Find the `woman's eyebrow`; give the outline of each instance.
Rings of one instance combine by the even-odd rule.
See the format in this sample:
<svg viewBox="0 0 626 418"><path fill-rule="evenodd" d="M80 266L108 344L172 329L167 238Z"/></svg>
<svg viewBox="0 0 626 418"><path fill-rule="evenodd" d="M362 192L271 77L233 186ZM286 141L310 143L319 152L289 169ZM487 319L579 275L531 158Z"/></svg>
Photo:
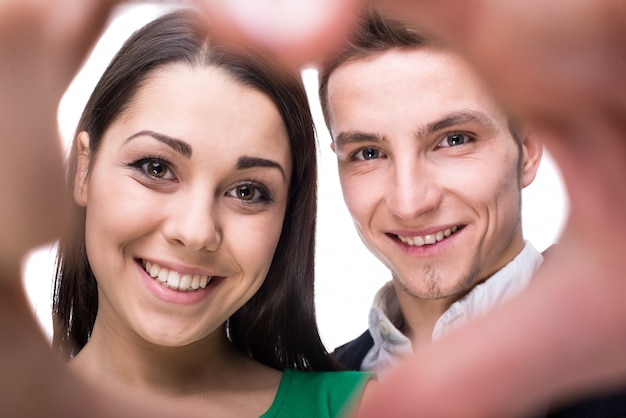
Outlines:
<svg viewBox="0 0 626 418"><path fill-rule="evenodd" d="M263 158L256 157L242 156L238 160L236 168L240 170L259 167L265 167L274 168L278 170L281 174L285 181L287 181L287 177L283 168L278 162L271 160Z"/></svg>
<svg viewBox="0 0 626 418"><path fill-rule="evenodd" d="M156 132L148 130L143 130L136 133L127 138L126 141L129 141L137 137L142 136L149 136L165 144L184 157L189 159L192 155L192 147L187 143L181 140Z"/></svg>

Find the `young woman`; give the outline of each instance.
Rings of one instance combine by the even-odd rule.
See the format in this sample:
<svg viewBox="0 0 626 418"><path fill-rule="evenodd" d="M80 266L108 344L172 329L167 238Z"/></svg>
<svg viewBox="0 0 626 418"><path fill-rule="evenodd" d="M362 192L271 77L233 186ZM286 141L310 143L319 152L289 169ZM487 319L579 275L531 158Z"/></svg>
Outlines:
<svg viewBox="0 0 626 418"><path fill-rule="evenodd" d="M69 360L69 367L86 380L105 389L124 391L130 388L170 397L184 403L203 404L209 416L334 416L349 407L364 387L368 374L307 372L335 370L318 336L314 313L313 279L316 196L316 155L314 130L305 92L297 73L278 69L268 58L209 38L201 16L189 10L170 13L145 26L131 37L110 64L92 94L81 117L70 155L71 226L60 242L54 302L54 347Z"/></svg>

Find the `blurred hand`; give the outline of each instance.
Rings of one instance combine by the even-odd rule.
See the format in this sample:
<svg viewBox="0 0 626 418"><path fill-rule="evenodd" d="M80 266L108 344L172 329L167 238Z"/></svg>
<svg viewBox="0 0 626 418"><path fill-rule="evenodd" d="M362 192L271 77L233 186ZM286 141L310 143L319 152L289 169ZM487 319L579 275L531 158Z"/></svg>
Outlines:
<svg viewBox="0 0 626 418"><path fill-rule="evenodd" d="M626 246L626 190L622 183L626 175L626 1L620 0L380 0L374 2L400 18L426 27L458 49L475 64L505 103L545 132L546 144L561 168L570 197L571 214L556 253L541 270L528 291L493 314L419 353L387 381L366 395L363 416L404 415L487 417L515 416L557 396L569 396L601 384L624 382L626 342L626 311L621 300L626 291L623 251ZM102 28L115 1L55 0L1 0L0 5L0 125L5 177L0 190L0 283L9 284L2 289L0 330L6 343L0 347L3 375L0 404L24 409L29 406L32 381L45 382L37 391L38 400L55 398L70 412L78 399L52 389L77 384L54 361L27 310L15 271L16 261L29 249L59 236L63 218L64 171L56 123L56 111L60 98ZM252 42L279 55L284 62L302 67L332 51L351 25L359 0L309 0L296 6L286 0L273 2L198 0L214 29L243 42ZM113 404L77 388L80 401L114 408ZM30 352L19 347L35 347Z"/></svg>
<svg viewBox="0 0 626 418"><path fill-rule="evenodd" d="M626 173L626 0L370 0L376 7L391 15L426 30L466 56L473 63L504 104L544 137L546 145L563 173L570 200L570 216L557 249L524 294L497 312L420 352L396 370L395 374L366 393L360 416L434 416L495 417L516 416L579 393L626 381L626 364L622 359L626 348L626 311L620 298L626 293L626 269L622 259L626 241L626 187L622 186ZM241 9L221 10L227 21L239 26L249 42L277 46L288 41L293 55L283 54L283 59L295 65L330 50L325 47L318 50L316 40L339 40L350 26L350 14L356 12L358 3L347 3L345 8L329 9L330 22L347 22L330 31L318 23L290 39L276 39L282 32L274 32L269 43L258 28L268 27L270 14L241 19ZM279 12L270 16L280 20Z"/></svg>
<svg viewBox="0 0 626 418"><path fill-rule="evenodd" d="M209 20L218 32L278 53L286 63L298 65L314 62L333 50L350 28L359 7L369 4L395 17L426 30L466 55L478 68L510 107L528 116L544 118L586 111L601 111L607 107L618 107L622 112L626 112L626 31L626 0L463 0L302 0L295 2L287 0L235 0L226 2L217 0L196 0L209 14Z"/></svg>
<svg viewBox="0 0 626 418"><path fill-rule="evenodd" d="M250 44L275 54L285 64L300 67L310 65L334 50L353 24L356 10L361 0L231 0L227 1L215 0L197 0L196 4L207 13L210 26L219 34L228 36L235 41Z"/></svg>
<svg viewBox="0 0 626 418"><path fill-rule="evenodd" d="M397 367L391 376L365 395L358 418L386 416L403 417L417 416L496 418L528 416L560 402L571 402L606 389L626 388L626 333L626 311L623 300L626 289L626 269L624 265L626 194L622 179L626 176L626 128L607 117L596 120L592 118L572 122L569 126L553 127L540 133L562 170L570 198L570 215L562 236L526 291L505 306L492 311L484 318L440 340Z"/></svg>
<svg viewBox="0 0 626 418"><path fill-rule="evenodd" d="M0 186L1 201L0 210L0 281L16 280L20 277L11 277L6 271L15 269L15 265L28 250L57 238L62 228L64 215L65 173L56 119L58 103L90 47L96 40L107 19L109 12L115 1L111 0L92 1L76 0L1 0L0 5L0 101L0 147L3 157L3 179Z"/></svg>
<svg viewBox="0 0 626 418"><path fill-rule="evenodd" d="M605 112L607 108L616 108L626 113L626 0L552 0L548 2L535 0L377 0L378 5L388 12L428 30L466 55L479 69L498 94L511 108L528 116L542 119L586 112Z"/></svg>

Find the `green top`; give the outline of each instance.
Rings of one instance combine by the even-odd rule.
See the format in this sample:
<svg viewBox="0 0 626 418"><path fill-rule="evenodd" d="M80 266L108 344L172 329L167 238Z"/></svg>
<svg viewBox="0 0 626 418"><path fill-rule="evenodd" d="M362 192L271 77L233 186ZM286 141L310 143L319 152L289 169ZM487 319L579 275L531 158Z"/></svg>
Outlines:
<svg viewBox="0 0 626 418"><path fill-rule="evenodd" d="M360 399L366 382L373 377L372 373L352 371L330 372L309 372L287 369L283 375L276 396L272 405L262 418L279 417L308 417L315 418L344 416L354 408Z"/></svg>

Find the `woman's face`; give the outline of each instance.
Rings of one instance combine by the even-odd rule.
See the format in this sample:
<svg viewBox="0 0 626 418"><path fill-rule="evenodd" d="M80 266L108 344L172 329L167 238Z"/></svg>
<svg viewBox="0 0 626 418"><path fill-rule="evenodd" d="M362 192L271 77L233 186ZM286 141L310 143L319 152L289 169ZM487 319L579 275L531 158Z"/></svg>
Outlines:
<svg viewBox="0 0 626 418"><path fill-rule="evenodd" d="M89 261L98 283L99 306L97 320L115 333L139 338L162 346L182 346L199 340L211 334L256 293L266 277L280 236L285 214L292 164L288 136L277 108L265 94L237 83L222 70L211 67L181 65L166 66L151 74L139 90L129 109L106 131L98 155L90 157L84 149L80 157L74 195L78 204L86 207L86 244ZM84 148L88 142L88 134L82 133L79 139ZM89 157L93 166L87 175Z"/></svg>

